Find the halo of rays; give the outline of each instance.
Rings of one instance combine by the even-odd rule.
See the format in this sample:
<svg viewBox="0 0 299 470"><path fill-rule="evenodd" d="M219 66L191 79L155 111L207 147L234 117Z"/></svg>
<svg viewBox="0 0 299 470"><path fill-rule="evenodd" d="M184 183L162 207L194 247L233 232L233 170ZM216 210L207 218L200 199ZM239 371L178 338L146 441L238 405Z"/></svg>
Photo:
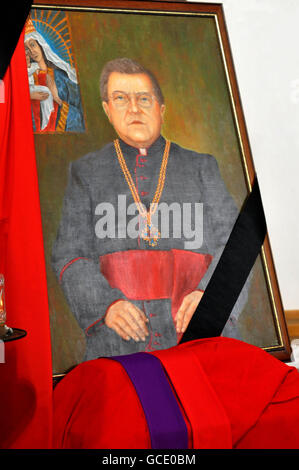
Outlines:
<svg viewBox="0 0 299 470"><path fill-rule="evenodd" d="M31 14L31 19L36 29L44 38L55 53L62 59L73 67L75 66L74 63L68 19L65 12L61 11L32 9Z"/></svg>

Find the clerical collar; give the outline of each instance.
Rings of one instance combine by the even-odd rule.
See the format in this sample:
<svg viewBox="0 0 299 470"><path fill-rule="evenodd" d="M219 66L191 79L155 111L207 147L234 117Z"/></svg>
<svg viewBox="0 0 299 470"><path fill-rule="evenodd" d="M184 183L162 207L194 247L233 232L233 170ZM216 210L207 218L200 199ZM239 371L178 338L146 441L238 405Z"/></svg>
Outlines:
<svg viewBox="0 0 299 470"><path fill-rule="evenodd" d="M164 138L161 134L150 147L141 149L129 145L119 138L121 149L124 155L131 156L129 155L135 156L139 153L142 155L149 155L147 156L153 155L153 156L158 153L161 154L161 152L163 153L165 146L165 140Z"/></svg>

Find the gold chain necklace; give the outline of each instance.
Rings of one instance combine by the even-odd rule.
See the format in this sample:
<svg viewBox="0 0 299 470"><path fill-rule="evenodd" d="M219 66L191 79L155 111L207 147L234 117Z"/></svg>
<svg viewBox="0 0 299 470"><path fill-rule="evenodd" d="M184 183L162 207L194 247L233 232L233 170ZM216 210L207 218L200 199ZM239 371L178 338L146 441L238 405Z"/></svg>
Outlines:
<svg viewBox="0 0 299 470"><path fill-rule="evenodd" d="M141 202L139 195L122 153L118 138L114 142L116 153L122 170L136 205L145 225L140 236L152 246L157 246L157 241L161 236L161 235L157 228L151 223L151 217L155 212L162 194L165 182L166 172L170 147L170 141L166 140L164 152L162 160L158 182L155 194L152 202L149 211L146 210Z"/></svg>

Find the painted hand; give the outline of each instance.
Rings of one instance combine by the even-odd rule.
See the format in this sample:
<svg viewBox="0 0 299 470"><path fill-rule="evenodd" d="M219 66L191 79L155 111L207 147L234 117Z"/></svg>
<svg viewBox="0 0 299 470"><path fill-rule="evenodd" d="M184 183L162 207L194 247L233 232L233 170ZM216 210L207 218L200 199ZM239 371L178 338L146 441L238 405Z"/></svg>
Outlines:
<svg viewBox="0 0 299 470"><path fill-rule="evenodd" d="M57 87L55 81L52 76L51 77L48 73L46 77L46 82L48 87L50 90L53 96L54 101L56 101L60 107L62 105L62 101L59 96L58 93Z"/></svg>
<svg viewBox="0 0 299 470"><path fill-rule="evenodd" d="M31 99L33 100L37 100L42 101L48 98L49 94L45 92L43 92L31 91L30 94Z"/></svg>
<svg viewBox="0 0 299 470"><path fill-rule="evenodd" d="M140 341L145 341L145 337L149 334L146 325L148 320L144 313L137 307L129 301L121 300L111 305L105 316L105 324L125 340L133 339L137 342Z"/></svg>
<svg viewBox="0 0 299 470"><path fill-rule="evenodd" d="M185 296L177 313L175 317L176 329L178 333L184 333L204 293L200 291L194 291L189 294Z"/></svg>

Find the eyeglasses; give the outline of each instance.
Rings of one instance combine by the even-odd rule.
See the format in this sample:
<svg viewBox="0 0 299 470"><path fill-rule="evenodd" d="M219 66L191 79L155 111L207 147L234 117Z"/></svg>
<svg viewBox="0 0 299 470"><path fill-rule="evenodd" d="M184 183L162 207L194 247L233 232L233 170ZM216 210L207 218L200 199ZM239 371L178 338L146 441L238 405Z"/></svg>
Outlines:
<svg viewBox="0 0 299 470"><path fill-rule="evenodd" d="M132 95L134 95L136 102L137 106L138 106L142 108L151 108L153 105L155 97L149 93L144 92L134 93L117 92L113 92L111 96L109 97L116 108L121 109L127 108L132 99Z"/></svg>

